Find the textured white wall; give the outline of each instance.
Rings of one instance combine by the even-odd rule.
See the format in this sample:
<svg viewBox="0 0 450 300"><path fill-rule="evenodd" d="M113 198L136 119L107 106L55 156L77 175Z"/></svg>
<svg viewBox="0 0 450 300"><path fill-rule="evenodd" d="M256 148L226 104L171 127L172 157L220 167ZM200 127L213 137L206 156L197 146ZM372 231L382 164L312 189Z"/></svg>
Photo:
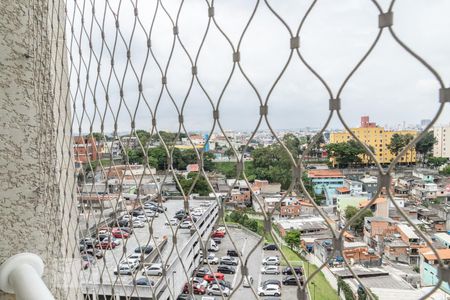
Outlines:
<svg viewBox="0 0 450 300"><path fill-rule="evenodd" d="M57 15L63 21L63 1L58 5L58 0L52 2L56 7L46 6L53 1L43 0L3 1L0 7L0 213L0 226L2 233L0 244L0 263L12 255L23 252L31 252L40 255L46 264L45 281L57 299L67 299L76 297L79 263L73 255L77 253L75 200L73 188L73 175L70 158L70 104L67 96L66 59L63 41L64 24L58 25ZM0 293L0 299L14 299L9 295Z"/></svg>

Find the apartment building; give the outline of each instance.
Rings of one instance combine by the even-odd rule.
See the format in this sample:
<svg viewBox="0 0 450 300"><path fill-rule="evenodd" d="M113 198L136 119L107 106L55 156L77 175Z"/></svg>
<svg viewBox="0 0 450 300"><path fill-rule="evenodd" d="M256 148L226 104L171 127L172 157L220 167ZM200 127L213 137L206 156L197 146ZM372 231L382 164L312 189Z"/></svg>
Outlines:
<svg viewBox="0 0 450 300"><path fill-rule="evenodd" d="M73 142L74 160L83 163L90 161L94 161L102 158L102 154L103 148L102 144L98 144L94 137L89 137L77 136L73 138Z"/></svg>
<svg viewBox="0 0 450 300"><path fill-rule="evenodd" d="M441 157L450 158L450 123L449 125L443 126L435 126L433 129L433 133L436 140L437 141L433 148L433 156L437 157Z"/></svg>
<svg viewBox="0 0 450 300"><path fill-rule="evenodd" d="M373 147L375 156L380 163L384 164L388 164L394 159L395 155L388 149L391 139L394 134L402 134L400 135L410 134L414 136L418 133L414 130L406 130L396 131L386 130L382 127L378 126L375 123L369 122L369 116L363 116L361 119L361 123L359 128L351 128L352 132L364 143L369 146ZM352 137L348 132L332 132L330 135L330 143L340 143L349 141ZM416 160L416 154L414 148L408 152L400 159L400 163L414 163ZM368 163L368 159L365 155L362 157L363 163Z"/></svg>

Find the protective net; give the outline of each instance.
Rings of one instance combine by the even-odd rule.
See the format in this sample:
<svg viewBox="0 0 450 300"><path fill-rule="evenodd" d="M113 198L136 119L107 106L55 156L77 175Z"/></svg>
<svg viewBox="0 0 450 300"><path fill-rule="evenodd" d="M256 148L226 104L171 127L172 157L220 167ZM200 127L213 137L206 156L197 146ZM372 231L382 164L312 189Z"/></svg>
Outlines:
<svg viewBox="0 0 450 300"><path fill-rule="evenodd" d="M449 272L428 234L421 231L405 209L394 200L393 178L397 167L436 122L450 98L450 93L439 73L396 34L394 16L395 0L382 7L376 0L357 5L361 18L371 18L373 40L358 40L364 52L353 60L357 62L342 69L344 76L339 84L331 84L308 58L308 37L321 29L308 27L308 22L321 7L318 1L309 1L292 12L290 6L268 1L252 1L247 3L204 1L68 1L50 9L56 15L49 20L65 20L65 26L58 27L67 49L67 66L61 57L54 56L64 67L69 84L57 78L60 87L68 84L72 115L71 126L61 117L61 135L70 134L73 145L61 144L61 151L69 151L74 160L76 203L78 207L77 227L66 230L80 234L72 253L81 251L80 292L88 299L175 299L183 292L191 295L204 293L239 299L260 297L262 280L270 278L261 274L261 263L265 258L267 273L275 272L273 278L281 279L279 264L289 268L300 267L300 272L291 272L293 286L274 287L283 299L326 299L319 277L326 277L334 289L345 289L331 274L330 268L339 256L346 276L354 278L359 293L370 299L376 299L363 277L363 271L344 252L349 230L383 198L396 210L402 223L410 227L419 247L429 247L439 271L438 282L420 298L425 299L436 291L442 282L448 281ZM345 94L356 74L365 72L364 66L384 37L390 37L402 51L430 74L436 89L437 109L428 125L402 148L388 164L381 162L374 150L348 124L342 112L353 109L355 99L346 99ZM309 187L308 170L334 116L362 149L366 160L374 166L371 172L377 176L377 188L364 206L345 222L331 219L330 212L319 206L313 191ZM291 257L301 251L300 244L293 244L282 238L275 217L291 197L302 197L327 231L327 257L318 263ZM274 138L274 145L284 157L283 166L287 166L282 196L268 206L268 200L255 186L255 178L249 175L247 156L256 136L262 134ZM278 129L281 125L271 119L271 112L301 123L313 111L325 119L302 151L297 151ZM312 111L301 101L282 106L280 98L293 96L282 92L289 90L289 83L308 89L318 89L319 100ZM239 211L233 204L238 197L251 202L258 214L245 221L255 232L239 228L230 220L232 212ZM209 146L228 148L229 164L233 179L226 184L224 177L214 171ZM236 137L226 128L238 129L241 123L244 128L250 128L238 147ZM261 249L267 240L280 250L268 253ZM207 275L213 270L208 281L218 281L215 287L207 287L200 275ZM248 73L246 60L261 66ZM274 48L268 46L281 35L284 42ZM310 78L316 85L304 86L301 75ZM233 274L222 275L214 272L219 269ZM263 23L270 19L271 30ZM216 256L211 255L216 247L220 249ZM326 69L338 68L331 62ZM65 114L71 109L62 105ZM271 269L271 258L276 267ZM385 103L375 103L383 108Z"/></svg>

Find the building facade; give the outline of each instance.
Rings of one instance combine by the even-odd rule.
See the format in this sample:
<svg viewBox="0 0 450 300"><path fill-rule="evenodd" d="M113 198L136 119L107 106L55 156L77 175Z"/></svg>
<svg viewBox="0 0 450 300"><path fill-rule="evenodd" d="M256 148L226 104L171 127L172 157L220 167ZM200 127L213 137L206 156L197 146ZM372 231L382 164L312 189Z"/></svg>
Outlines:
<svg viewBox="0 0 450 300"><path fill-rule="evenodd" d="M438 126L434 127L433 132L434 136L436 140L436 144L434 144L433 151L433 156L436 157L441 157L450 158L450 123L449 125L443 126Z"/></svg>
<svg viewBox="0 0 450 300"><path fill-rule="evenodd" d="M398 134L403 135L410 134L414 136L418 133L414 130L390 131L378 126L374 123L369 122L369 119L366 115L361 118L361 126L358 128L351 128L352 132L364 143L369 146L373 147L374 154L378 161L383 164L389 164L396 156L388 149L391 139L394 134ZM332 132L330 135L330 143L341 143L346 142L352 139L352 136L347 132ZM416 154L414 148L412 150L407 152L399 161L401 163L414 163L416 160ZM363 163L368 163L368 158L365 154L362 158Z"/></svg>

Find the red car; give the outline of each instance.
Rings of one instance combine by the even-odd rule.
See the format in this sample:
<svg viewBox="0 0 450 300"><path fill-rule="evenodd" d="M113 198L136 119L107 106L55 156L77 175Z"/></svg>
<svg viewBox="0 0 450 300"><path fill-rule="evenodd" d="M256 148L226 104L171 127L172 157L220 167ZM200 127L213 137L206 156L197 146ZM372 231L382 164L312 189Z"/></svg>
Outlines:
<svg viewBox="0 0 450 300"><path fill-rule="evenodd" d="M205 288L202 286L198 284L193 284L192 286L192 290L194 294L199 295L204 295L206 292ZM189 287L188 283L186 283L183 289L183 293L186 294L190 293L189 292Z"/></svg>
<svg viewBox="0 0 450 300"><path fill-rule="evenodd" d="M216 279L219 280L224 280L224 274L219 272L215 272L213 277L213 274L208 274L204 276L204 280L208 281L209 282L210 282ZM214 278L214 276L216 277Z"/></svg>
<svg viewBox="0 0 450 300"><path fill-rule="evenodd" d="M129 237L129 233L125 231L118 228L113 228L111 232L112 236L116 238L127 238Z"/></svg>
<svg viewBox="0 0 450 300"><path fill-rule="evenodd" d="M104 240L96 244L96 248L105 249L114 249L116 246L116 244L112 242L107 240L107 239Z"/></svg>
<svg viewBox="0 0 450 300"><path fill-rule="evenodd" d="M225 234L224 232L220 231L215 231L212 233L212 237L215 238L224 238Z"/></svg>

